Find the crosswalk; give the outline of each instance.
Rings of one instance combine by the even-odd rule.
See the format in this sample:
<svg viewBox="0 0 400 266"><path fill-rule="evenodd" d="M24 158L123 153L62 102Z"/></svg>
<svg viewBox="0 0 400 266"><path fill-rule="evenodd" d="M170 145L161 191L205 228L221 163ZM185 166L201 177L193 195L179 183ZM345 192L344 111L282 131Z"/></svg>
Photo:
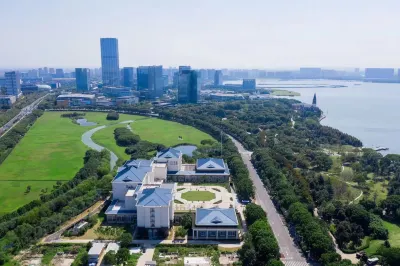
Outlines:
<svg viewBox="0 0 400 266"><path fill-rule="evenodd" d="M282 259L283 264L286 266L307 266L311 265L309 264L308 263L304 261L290 260L286 259Z"/></svg>

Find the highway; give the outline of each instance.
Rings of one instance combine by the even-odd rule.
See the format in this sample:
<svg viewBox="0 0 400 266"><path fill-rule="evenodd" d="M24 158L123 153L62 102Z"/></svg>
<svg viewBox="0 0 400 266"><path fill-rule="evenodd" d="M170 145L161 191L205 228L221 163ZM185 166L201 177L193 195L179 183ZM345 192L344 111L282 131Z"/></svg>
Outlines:
<svg viewBox="0 0 400 266"><path fill-rule="evenodd" d="M34 109L36 109L39 104L48 94L47 94L42 97L34 101L34 102L27 106L22 109L21 109L20 113L11 119L11 120L1 127L0 128L1 135L0 138L3 136L11 129L21 120L27 115L31 113Z"/></svg>
<svg viewBox="0 0 400 266"><path fill-rule="evenodd" d="M284 222L283 218L282 218L272 202L269 195L251 162L251 156L252 152L246 150L241 143L231 137L230 137L240 153L243 160L249 171L250 176L256 189L256 203L260 205L266 212L269 223L278 242L280 248L280 252L282 256L281 261L287 266L302 266L309 265L299 249L298 249L289 233L289 231Z"/></svg>

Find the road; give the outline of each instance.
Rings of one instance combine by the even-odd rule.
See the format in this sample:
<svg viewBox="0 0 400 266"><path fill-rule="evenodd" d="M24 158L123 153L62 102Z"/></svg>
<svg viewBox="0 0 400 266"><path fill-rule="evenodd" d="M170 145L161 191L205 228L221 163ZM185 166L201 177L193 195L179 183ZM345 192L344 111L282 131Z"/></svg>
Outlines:
<svg viewBox="0 0 400 266"><path fill-rule="evenodd" d="M277 240L280 248L280 252L283 256L281 261L287 266L302 266L309 265L299 249L298 249L289 233L289 231L279 213L272 202L269 195L251 162L251 156L252 152L246 150L241 143L231 137L230 137L234 143L240 153L243 160L249 171L250 176L252 180L256 190L256 202L266 211L268 220L270 225Z"/></svg>
<svg viewBox="0 0 400 266"><path fill-rule="evenodd" d="M43 99L49 95L50 94L47 94L42 97L34 101L34 102L27 106L22 109L21 110L19 114L18 114L14 117L11 120L1 127L0 128L0 132L3 132L0 137L0 138L3 136L16 125L18 124L18 122L22 120L25 116L29 114L35 109L36 109L39 104Z"/></svg>

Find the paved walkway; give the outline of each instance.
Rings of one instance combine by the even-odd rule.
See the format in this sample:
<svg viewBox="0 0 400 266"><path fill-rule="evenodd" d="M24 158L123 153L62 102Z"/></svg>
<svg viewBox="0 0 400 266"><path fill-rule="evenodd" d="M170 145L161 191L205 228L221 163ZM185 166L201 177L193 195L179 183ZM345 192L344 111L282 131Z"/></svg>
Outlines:
<svg viewBox="0 0 400 266"><path fill-rule="evenodd" d="M103 129L107 127L108 126L104 125L92 129L88 131L83 134L81 139L84 144L92 149L96 150L97 151L101 151L106 148L100 145L99 145L92 140L92 135L98 131ZM110 153L111 155L110 162L110 166L112 170L115 166L118 159L118 157L111 151L107 149ZM120 124L127 124L135 121L131 120L126 120L128 121L124 121L117 123Z"/></svg>
<svg viewBox="0 0 400 266"><path fill-rule="evenodd" d="M152 261L153 259L152 260L154 253L155 249L154 246L150 245L146 246L145 244L146 250L146 252L141 255L137 263L137 266L145 266L145 263L148 261Z"/></svg>

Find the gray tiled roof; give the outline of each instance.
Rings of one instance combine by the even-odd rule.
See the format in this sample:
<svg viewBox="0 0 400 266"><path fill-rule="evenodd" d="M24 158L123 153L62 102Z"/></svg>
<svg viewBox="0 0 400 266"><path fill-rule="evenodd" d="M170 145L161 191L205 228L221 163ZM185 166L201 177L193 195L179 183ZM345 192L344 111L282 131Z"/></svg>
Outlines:
<svg viewBox="0 0 400 266"><path fill-rule="evenodd" d="M181 151L178 150L173 148L169 148L167 149L157 153L156 157L159 158L169 159L170 158L179 158L181 154Z"/></svg>
<svg viewBox="0 0 400 266"><path fill-rule="evenodd" d="M151 160L147 160L140 159L136 160L131 160L127 162L121 167L118 170L118 174L114 177L114 181L119 182L134 182L139 183L143 182L143 180L147 173L152 171L152 167L151 166L153 161Z"/></svg>
<svg viewBox="0 0 400 266"><path fill-rule="evenodd" d="M146 207L155 206L168 206L170 201L172 200L172 189L170 188L162 188L156 187L158 188L153 188L143 189L139 195L138 193L137 202L136 206L148 206Z"/></svg>
<svg viewBox="0 0 400 266"><path fill-rule="evenodd" d="M196 170L210 170L208 171L217 170L225 170L226 167L224 162L223 159L217 158L200 158L202 159L198 159L196 163Z"/></svg>
<svg viewBox="0 0 400 266"><path fill-rule="evenodd" d="M200 208L196 209L196 220L195 222L196 226L238 226L238 222L236 214L234 208L221 208L215 207L213 208Z"/></svg>

